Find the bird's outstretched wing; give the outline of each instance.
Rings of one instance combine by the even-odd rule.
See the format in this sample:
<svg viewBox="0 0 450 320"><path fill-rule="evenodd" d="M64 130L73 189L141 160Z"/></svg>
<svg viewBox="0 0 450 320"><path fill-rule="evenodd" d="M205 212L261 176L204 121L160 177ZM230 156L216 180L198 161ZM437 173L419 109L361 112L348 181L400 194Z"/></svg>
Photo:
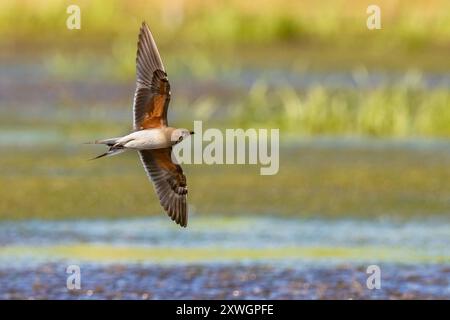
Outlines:
<svg viewBox="0 0 450 320"><path fill-rule="evenodd" d="M167 111L170 99L170 85L160 56L155 42L149 29L144 21L141 27L139 36L136 63L137 80L133 110L134 113L133 122L134 129L137 130L167 126Z"/></svg>
<svg viewBox="0 0 450 320"><path fill-rule="evenodd" d="M180 166L172 162L171 157L171 152L172 148L148 150L143 150L139 151L140 157L146 171L153 184L158 197L159 197L160 203L167 213L175 222L183 227L187 226L188 213L187 210L187 188L186 179Z"/></svg>

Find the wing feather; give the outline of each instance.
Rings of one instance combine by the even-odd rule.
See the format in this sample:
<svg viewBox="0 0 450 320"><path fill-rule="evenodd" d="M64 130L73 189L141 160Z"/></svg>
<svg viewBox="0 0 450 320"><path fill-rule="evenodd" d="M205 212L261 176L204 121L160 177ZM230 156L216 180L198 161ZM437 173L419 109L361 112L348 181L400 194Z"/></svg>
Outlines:
<svg viewBox="0 0 450 320"><path fill-rule="evenodd" d="M164 148L166 149L143 150L139 151L140 157L147 174L151 180L153 184L161 205L170 217L178 224L186 228L188 215L187 206L187 190L186 178L180 166L172 162L171 157L171 148Z"/></svg>
<svg viewBox="0 0 450 320"><path fill-rule="evenodd" d="M135 130L137 130L167 126L167 111L170 100L170 86L167 75L155 42L151 33L148 27L144 22L141 27L139 36L136 63L137 82L133 106L133 125Z"/></svg>

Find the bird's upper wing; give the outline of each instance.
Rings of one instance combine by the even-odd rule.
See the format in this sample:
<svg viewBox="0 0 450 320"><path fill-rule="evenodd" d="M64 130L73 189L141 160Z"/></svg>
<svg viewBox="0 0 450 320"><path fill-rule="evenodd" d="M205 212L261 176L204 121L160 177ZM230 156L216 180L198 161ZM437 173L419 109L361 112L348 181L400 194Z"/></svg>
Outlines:
<svg viewBox="0 0 450 320"><path fill-rule="evenodd" d="M161 205L172 219L178 224L186 228L188 215L187 208L187 188L186 179L180 166L172 162L171 157L171 152L172 148L146 150L139 151L140 157L148 176L149 176L152 181Z"/></svg>
<svg viewBox="0 0 450 320"><path fill-rule="evenodd" d="M167 126L167 111L170 99L170 85L161 59L156 44L148 27L144 22L141 27L139 37L136 61L137 79L137 85L134 97L134 103L133 110L134 114L133 121L134 129L138 130L158 127Z"/></svg>

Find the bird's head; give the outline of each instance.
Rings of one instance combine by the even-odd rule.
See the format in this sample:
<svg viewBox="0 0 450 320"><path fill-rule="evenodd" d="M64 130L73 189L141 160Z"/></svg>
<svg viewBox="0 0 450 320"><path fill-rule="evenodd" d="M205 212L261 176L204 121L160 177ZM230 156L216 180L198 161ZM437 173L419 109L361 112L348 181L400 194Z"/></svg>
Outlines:
<svg viewBox="0 0 450 320"><path fill-rule="evenodd" d="M180 142L184 140L183 139L187 138L193 134L194 134L194 132L187 129L181 128L180 129L176 129L172 132L171 136L171 140L173 144L181 143Z"/></svg>

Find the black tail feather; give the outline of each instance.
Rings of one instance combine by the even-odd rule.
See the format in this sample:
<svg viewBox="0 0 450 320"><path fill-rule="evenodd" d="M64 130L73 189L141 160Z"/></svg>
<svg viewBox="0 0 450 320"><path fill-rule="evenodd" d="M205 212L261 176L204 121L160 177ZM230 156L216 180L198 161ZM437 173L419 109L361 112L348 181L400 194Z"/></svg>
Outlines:
<svg viewBox="0 0 450 320"><path fill-rule="evenodd" d="M93 158L88 160L93 160L101 158L106 156L110 156L124 152L126 150L122 147L124 146L120 146L114 145L116 146L111 146L109 150L108 151Z"/></svg>
<svg viewBox="0 0 450 320"><path fill-rule="evenodd" d="M87 160L89 160L89 161L101 158L106 156L112 152L109 151L107 152L106 152L95 157Z"/></svg>

